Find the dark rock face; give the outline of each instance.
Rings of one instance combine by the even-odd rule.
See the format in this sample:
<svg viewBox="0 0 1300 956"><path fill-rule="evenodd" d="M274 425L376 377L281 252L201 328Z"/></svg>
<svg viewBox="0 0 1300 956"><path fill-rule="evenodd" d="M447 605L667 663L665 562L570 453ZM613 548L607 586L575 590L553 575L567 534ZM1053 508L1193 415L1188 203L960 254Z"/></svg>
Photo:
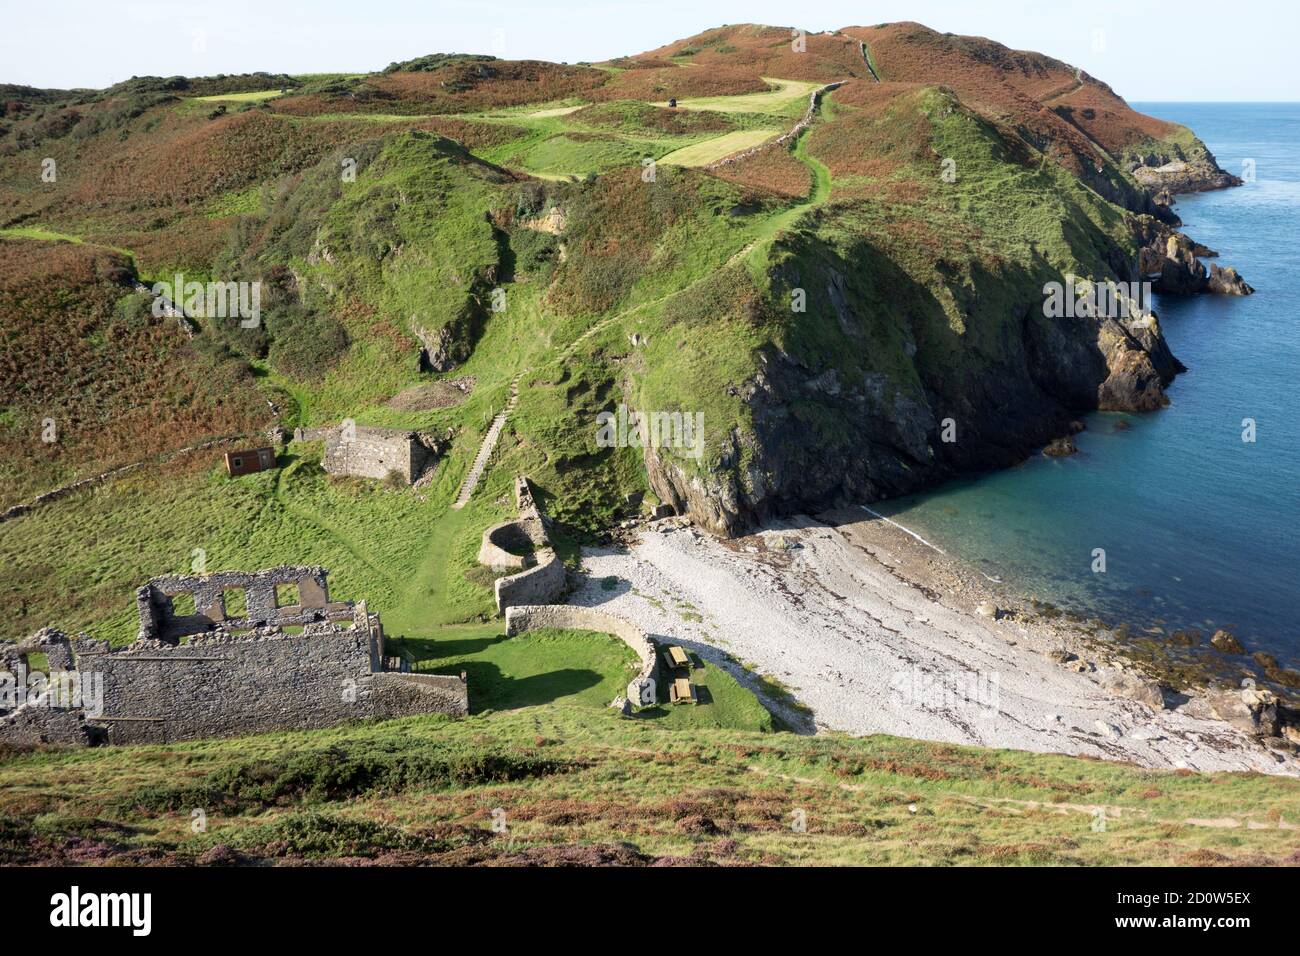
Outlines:
<svg viewBox="0 0 1300 956"><path fill-rule="evenodd" d="M1167 406L1166 387L1185 368L1171 353L1156 316L1130 307L1062 317L1044 307L1045 282L1060 280L1060 257L939 254L926 243L903 253L847 214L826 208L815 218L817 236L786 239L770 275L774 303L796 287L808 293L809 317L770 319L780 331L756 349L755 372L731 392L743 402L748 419L730 424L704 464L683 461L662 450L644 450L650 484L660 499L718 534L732 535L775 514L839 507L909 493L961 474L1010 466L1041 450L1053 456L1074 453L1071 423L1088 411L1147 412ZM1207 268L1200 260L1218 254L1175 230L1174 194L1239 184L1198 141L1139 158L1127 167L1132 178L1107 179L1100 164L1075 173L1099 195L1125 210L1134 240L1128 243L1083 216L1067 218L1066 252L1096 284L1151 281L1163 293L1249 294L1250 288L1232 269ZM933 263L933 273L917 267L917 258Z"/></svg>
<svg viewBox="0 0 1300 956"><path fill-rule="evenodd" d="M1210 272L1206 287L1206 291L1217 294L1242 296L1251 294L1255 291L1232 267L1222 268L1212 262L1209 267Z"/></svg>
<svg viewBox="0 0 1300 956"><path fill-rule="evenodd" d="M1217 252L1149 217L1138 217L1133 222L1134 235L1140 243L1138 269L1142 276L1155 276L1153 288L1160 293L1180 295L1202 294L1249 295L1254 291L1232 267L1223 268L1212 262L1208 268L1200 259L1218 257Z"/></svg>
<svg viewBox="0 0 1300 956"><path fill-rule="evenodd" d="M810 366L772 346L761 351L758 371L739 393L752 413L752 432L731 429L720 461L707 471L692 467L663 450L645 449L644 458L651 486L660 499L717 534L732 536L772 515L862 503L907 493L959 474L1010 466L1073 430L1079 413L1092 410L1147 411L1167 405L1164 388L1183 367L1170 352L1154 316L1136 321L1091 318L1047 319L1041 301L1022 305L1019 319L1001 334L999 355L973 349L954 354L946 344L899 343L913 387L901 387L898 373L888 374L871 363L853 378ZM851 300L837 297L845 313L836 320L852 327L872 319L854 313ZM821 430L811 431L806 416L813 406Z"/></svg>
<svg viewBox="0 0 1300 956"><path fill-rule="evenodd" d="M1189 243L1183 241L1176 235L1172 235L1167 239L1165 256L1160 260L1160 270L1156 285L1157 291L1180 295L1189 295L1198 293L1204 290L1208 282L1208 270L1196 257Z"/></svg>

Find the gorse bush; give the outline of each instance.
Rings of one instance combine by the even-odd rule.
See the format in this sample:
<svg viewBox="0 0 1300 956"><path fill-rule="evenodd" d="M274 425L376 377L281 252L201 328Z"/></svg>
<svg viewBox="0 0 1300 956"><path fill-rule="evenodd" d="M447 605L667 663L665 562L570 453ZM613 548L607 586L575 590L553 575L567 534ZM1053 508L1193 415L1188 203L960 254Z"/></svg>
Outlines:
<svg viewBox="0 0 1300 956"><path fill-rule="evenodd" d="M515 257L515 268L542 281L547 280L557 265L559 249L559 239L555 235L522 227L516 229L510 234L509 243L510 249Z"/></svg>
<svg viewBox="0 0 1300 956"><path fill-rule="evenodd" d="M272 823L251 827L241 832L236 843L242 847L256 849L270 856L347 857L356 856L369 857L383 851L420 851L432 854L444 848L439 842L423 835L408 833L399 828L371 820L347 818L313 811L289 815Z"/></svg>
<svg viewBox="0 0 1300 956"><path fill-rule="evenodd" d="M568 761L548 759L525 752L502 752L475 749L455 750L439 748L409 753L357 754L336 746L322 750L295 755L281 762L260 760L225 768L194 784L148 786L123 802L126 806L152 812L178 811L191 806L222 806L239 812L285 804L333 802L361 795L514 781L565 772L575 767Z"/></svg>

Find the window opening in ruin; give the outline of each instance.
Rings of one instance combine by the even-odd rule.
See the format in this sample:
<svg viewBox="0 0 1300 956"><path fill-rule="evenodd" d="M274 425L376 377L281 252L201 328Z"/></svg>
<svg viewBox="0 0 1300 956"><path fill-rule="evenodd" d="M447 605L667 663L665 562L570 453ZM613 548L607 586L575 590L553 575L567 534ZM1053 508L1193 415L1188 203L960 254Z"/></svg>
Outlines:
<svg viewBox="0 0 1300 956"><path fill-rule="evenodd" d="M227 618L242 618L247 616L247 611L245 593L243 588L228 588L223 591L223 601Z"/></svg>
<svg viewBox="0 0 1300 956"><path fill-rule="evenodd" d="M185 617L197 614L197 610L194 597L190 592L181 592L171 597L173 615L177 617Z"/></svg>
<svg viewBox="0 0 1300 956"><path fill-rule="evenodd" d="M234 457L232 460L232 468L239 468L243 466L242 458L238 457Z"/></svg>
<svg viewBox="0 0 1300 956"><path fill-rule="evenodd" d="M300 603L300 599L297 582L290 582L288 583L279 583L275 585L275 600L277 608L296 606Z"/></svg>

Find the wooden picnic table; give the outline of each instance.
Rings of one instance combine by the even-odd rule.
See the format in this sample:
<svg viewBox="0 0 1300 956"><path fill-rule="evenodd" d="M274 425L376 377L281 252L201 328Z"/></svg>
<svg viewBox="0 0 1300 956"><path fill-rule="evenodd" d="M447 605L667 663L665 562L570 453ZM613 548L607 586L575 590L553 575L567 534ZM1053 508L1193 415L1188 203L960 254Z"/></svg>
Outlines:
<svg viewBox="0 0 1300 956"><path fill-rule="evenodd" d="M694 686L688 678L676 678L672 685L670 693L670 701L673 703L680 703L684 702L695 703L697 699Z"/></svg>

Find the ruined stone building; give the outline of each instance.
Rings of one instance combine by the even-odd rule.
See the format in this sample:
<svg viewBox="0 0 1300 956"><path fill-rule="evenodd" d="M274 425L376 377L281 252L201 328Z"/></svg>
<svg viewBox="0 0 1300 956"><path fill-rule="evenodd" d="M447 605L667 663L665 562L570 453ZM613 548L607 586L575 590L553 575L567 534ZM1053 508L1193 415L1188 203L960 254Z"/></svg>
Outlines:
<svg viewBox="0 0 1300 956"><path fill-rule="evenodd" d="M119 649L84 635L72 640L48 627L23 644L0 647L0 673L30 673L26 659L35 652L47 656L50 687L58 686L60 674L79 678L79 700L54 691L32 693L12 707L0 702L0 743L127 743L160 742L298 728L326 727L353 719L436 713L464 716L468 711L467 687L461 676L411 674L403 661L386 655L381 618L361 603L330 600L324 568L291 565L252 573L226 572L200 576L167 575L151 581L136 592L140 631L135 644Z"/></svg>
<svg viewBox="0 0 1300 956"><path fill-rule="evenodd" d="M294 440L324 440L325 448L322 466L327 473L384 480L391 473L396 473L408 484L416 482L435 464L445 451L446 441L421 431L350 425L295 431Z"/></svg>

